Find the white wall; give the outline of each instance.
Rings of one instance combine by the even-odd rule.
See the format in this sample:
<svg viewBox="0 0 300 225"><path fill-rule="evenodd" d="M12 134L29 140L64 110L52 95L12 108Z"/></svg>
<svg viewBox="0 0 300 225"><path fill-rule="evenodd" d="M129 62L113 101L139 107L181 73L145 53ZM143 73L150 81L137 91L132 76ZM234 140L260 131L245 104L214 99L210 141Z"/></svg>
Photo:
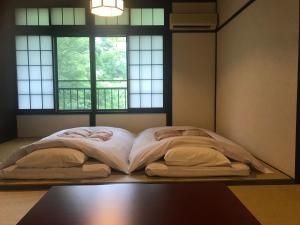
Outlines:
<svg viewBox="0 0 300 225"><path fill-rule="evenodd" d="M89 115L20 115L17 116L18 132L18 137L43 137L51 134L57 131L65 129L74 127L89 126Z"/></svg>
<svg viewBox="0 0 300 225"><path fill-rule="evenodd" d="M225 22L234 14L248 2L250 1L248 0L217 0L217 9L219 16L219 25L221 25Z"/></svg>
<svg viewBox="0 0 300 225"><path fill-rule="evenodd" d="M217 82L217 132L243 145L258 157L294 177L295 161L295 145L296 111L298 57L299 21L299 0L257 0L237 17L233 20L218 33Z"/></svg>
<svg viewBox="0 0 300 225"><path fill-rule="evenodd" d="M190 125L197 126L214 130L215 91L215 33L174 33L173 36L173 125Z"/></svg>
<svg viewBox="0 0 300 225"><path fill-rule="evenodd" d="M166 126L166 114L98 114L96 118L96 125L99 126L107 126L120 127L128 130L135 133L139 133L145 129L153 127L157 127Z"/></svg>

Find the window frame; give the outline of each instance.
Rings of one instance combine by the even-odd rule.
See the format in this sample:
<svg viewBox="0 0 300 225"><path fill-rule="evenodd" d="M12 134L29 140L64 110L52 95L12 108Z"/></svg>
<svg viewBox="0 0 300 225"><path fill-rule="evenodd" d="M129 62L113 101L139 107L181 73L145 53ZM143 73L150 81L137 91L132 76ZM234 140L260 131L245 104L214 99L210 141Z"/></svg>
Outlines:
<svg viewBox="0 0 300 225"><path fill-rule="evenodd" d="M85 8L86 12L86 25L67 25L31 26L15 25L15 21L13 18L14 29L13 36L24 35L48 35L52 37L53 51L52 50L53 57L54 79L53 77L54 87L54 109L17 109L17 114L89 114L93 115L100 114L120 114L143 113L167 113L167 124L171 124L172 118L171 107L172 109L172 79L171 75L172 69L172 37L169 28L169 15L171 8L171 1L166 1L161 3L155 2L150 3L146 1L133 1L128 8L164 8L165 12L164 14L165 26L142 26L120 25L96 25L94 15L89 12L89 6L77 4L71 5L30 5L24 5L24 3L16 6L12 9L14 14L16 8L48 8L49 12L49 21L51 25L51 8L55 8L59 7L63 8L67 7L76 8ZM129 90L130 86L129 71L129 63L127 63L127 89L128 109L124 110L97 110L97 105L95 93L96 84L95 55L95 37L126 36L127 43L130 35L135 35L139 36L144 35L159 35L163 36L163 107L161 108L130 108L130 94ZM92 107L88 110L59 110L58 105L58 89L57 52L56 37L89 37L90 41L90 59L91 81L91 88L92 94L91 101ZM16 47L14 44L14 51L16 51ZM130 23L130 13L129 15L129 25ZM127 57L129 52L127 47ZM16 69L16 61L15 63L15 71ZM17 78L17 71L15 75Z"/></svg>

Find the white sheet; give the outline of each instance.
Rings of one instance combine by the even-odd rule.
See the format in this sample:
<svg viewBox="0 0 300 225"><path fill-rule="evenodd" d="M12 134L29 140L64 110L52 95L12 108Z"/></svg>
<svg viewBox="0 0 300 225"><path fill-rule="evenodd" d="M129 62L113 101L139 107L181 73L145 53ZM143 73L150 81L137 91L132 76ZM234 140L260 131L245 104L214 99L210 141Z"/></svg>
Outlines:
<svg viewBox="0 0 300 225"><path fill-rule="evenodd" d="M111 174L111 170L107 165L96 162L87 161L86 163L79 167L61 168L44 168L46 169L38 168L21 168L16 165L13 165L2 170L0 170L0 179L74 179L97 178L102 178L107 177Z"/></svg>
<svg viewBox="0 0 300 225"><path fill-rule="evenodd" d="M32 152L37 150L49 148L64 147L77 149L81 151L88 156L106 164L112 168L123 172L128 173L128 159L132 146L135 136L130 132L126 130L120 128L106 127L84 127L80 128L74 128L57 132L32 144L23 147L10 156L7 161L0 165L0 170L14 164L18 160L28 154ZM97 139L85 138L81 137L77 138L71 137L73 138L62 136L66 132L75 132L80 130L85 129L97 132L105 131L114 133L113 134L110 140L104 141Z"/></svg>
<svg viewBox="0 0 300 225"><path fill-rule="evenodd" d="M240 163L235 162L230 165L232 166L207 167L197 166L185 167L187 166L168 166L162 161L159 162L151 163L146 167L145 171L148 176L171 177L204 177L227 176L248 176L250 173L250 169L246 164Z"/></svg>
<svg viewBox="0 0 300 225"><path fill-rule="evenodd" d="M220 152L229 158L242 163L250 165L255 168L259 171L266 173L273 173L262 164L251 154L242 147L225 138L220 136L213 132L203 129L202 130L212 137L194 136L184 136L172 137L164 139L160 141L155 140L154 133L162 129L166 129L166 127L160 127L156 128L151 128L144 131L139 134L137 138L136 138L129 156L130 165L129 166L129 173L139 168L144 167L149 164L161 158L166 154L169 149L176 147L188 146L197 147L207 147L212 148ZM178 129L182 130L187 129L197 129L194 127L175 127L168 127L171 129Z"/></svg>

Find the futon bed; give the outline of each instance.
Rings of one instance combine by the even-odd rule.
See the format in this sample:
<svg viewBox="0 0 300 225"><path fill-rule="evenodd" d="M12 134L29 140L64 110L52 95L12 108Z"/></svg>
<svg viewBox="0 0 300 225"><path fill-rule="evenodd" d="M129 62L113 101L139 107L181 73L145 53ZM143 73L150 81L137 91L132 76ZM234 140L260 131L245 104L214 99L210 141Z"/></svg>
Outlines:
<svg viewBox="0 0 300 225"><path fill-rule="evenodd" d="M105 127L79 127L60 131L31 144L23 147L12 154L5 162L0 165L0 178L5 179L70 179L99 178L109 176L111 172L111 168L126 173L128 172L128 158L135 136L130 132L121 128Z"/></svg>
<svg viewBox="0 0 300 225"><path fill-rule="evenodd" d="M161 127L148 129L139 134L136 138L129 156L130 164L129 173L145 167L145 171L148 176L175 177L201 177L224 176L248 176L250 173L250 167L263 173L273 173L251 154L242 147L231 141L209 130L194 127L180 126L175 127Z"/></svg>
<svg viewBox="0 0 300 225"><path fill-rule="evenodd" d="M110 176L111 169L116 170L115 174L120 172L134 176L135 171L145 170L145 174L149 176L190 178L203 177L230 176L248 176L252 168L263 173L272 173L263 164L241 146L211 131L195 127L183 126L175 126L171 127L164 127L150 128L140 133L137 137L132 133L121 128L105 127L88 127L74 128L60 131L38 141L23 147L11 155L7 161L0 165L0 178L6 179L81 179L102 178Z"/></svg>

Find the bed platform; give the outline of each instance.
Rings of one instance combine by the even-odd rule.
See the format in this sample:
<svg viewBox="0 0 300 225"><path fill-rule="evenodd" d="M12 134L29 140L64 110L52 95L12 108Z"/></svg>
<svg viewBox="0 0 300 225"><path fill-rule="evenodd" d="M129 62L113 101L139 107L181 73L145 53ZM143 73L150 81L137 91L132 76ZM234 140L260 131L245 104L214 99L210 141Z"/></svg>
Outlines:
<svg viewBox="0 0 300 225"><path fill-rule="evenodd" d="M112 173L109 177L105 178L89 179L80 179L58 180L0 180L0 189L12 188L16 188L45 187L64 185L71 185L86 184L90 185L95 184L123 183L166 183L189 182L213 182L217 181L232 185L251 184L288 184L293 183L293 179L276 169L266 165L270 169L275 173L269 174L263 174L258 172L252 171L249 176L243 177L212 177L190 178L181 178L153 177L146 176L144 171L139 171L135 172L129 176L119 172L112 171ZM40 138L19 138L0 144L0 162L5 160L13 151L21 146L32 143Z"/></svg>

